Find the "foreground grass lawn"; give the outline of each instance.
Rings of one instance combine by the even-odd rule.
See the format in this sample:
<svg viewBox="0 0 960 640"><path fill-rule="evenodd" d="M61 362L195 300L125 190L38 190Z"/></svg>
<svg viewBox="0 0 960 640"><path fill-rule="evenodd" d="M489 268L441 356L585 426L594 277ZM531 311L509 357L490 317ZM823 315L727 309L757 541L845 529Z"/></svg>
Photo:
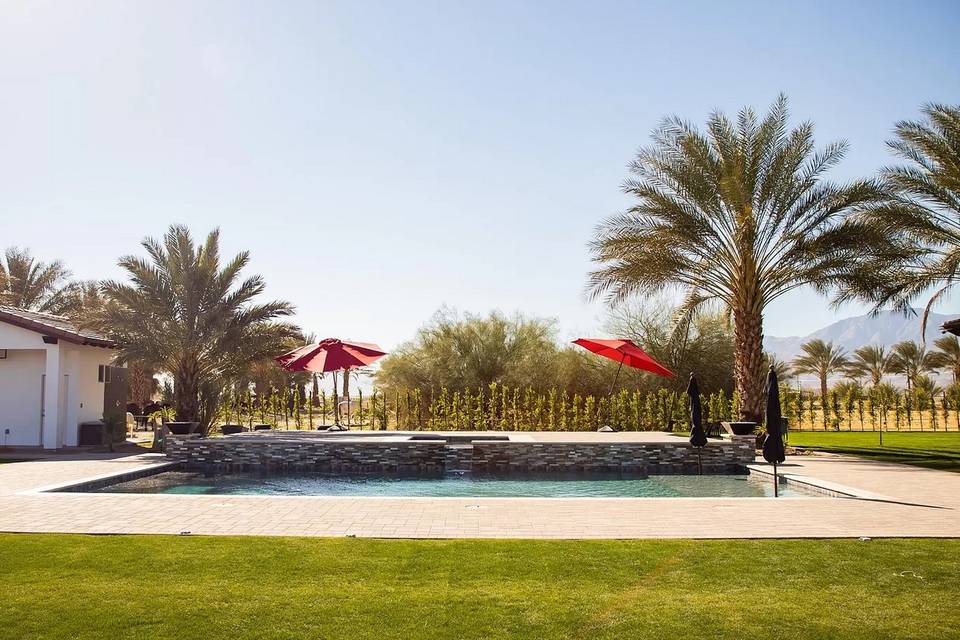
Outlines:
<svg viewBox="0 0 960 640"><path fill-rule="evenodd" d="M714 639L737 638L957 638L960 634L960 609L956 605L960 575L960 540L658 541L404 541L341 539L27 535L0 535L0 638L223 638L252 639L336 638L612 638Z"/></svg>
<svg viewBox="0 0 960 640"><path fill-rule="evenodd" d="M879 443L879 432L808 432L790 431L788 439L789 445L799 447L855 455L874 459L915 465L938 469L960 471L960 432L909 432L884 432L883 437L883 447Z"/></svg>

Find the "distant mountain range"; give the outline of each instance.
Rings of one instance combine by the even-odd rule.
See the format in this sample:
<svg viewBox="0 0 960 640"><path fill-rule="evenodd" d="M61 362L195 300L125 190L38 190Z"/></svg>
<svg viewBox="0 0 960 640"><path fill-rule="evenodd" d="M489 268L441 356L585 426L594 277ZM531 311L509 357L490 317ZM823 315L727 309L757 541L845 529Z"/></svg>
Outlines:
<svg viewBox="0 0 960 640"><path fill-rule="evenodd" d="M918 315L905 316L899 313L883 312L876 316L866 315L848 318L838 321L805 336L780 337L766 336L764 340L764 349L785 361L792 360L800 351L800 345L812 339L820 339L830 341L849 352L864 345L877 345L889 347L898 342L905 340L920 341L920 316L921 310L917 310ZM945 321L957 316L931 313L928 321L927 336L928 349L930 343L940 336L939 326Z"/></svg>

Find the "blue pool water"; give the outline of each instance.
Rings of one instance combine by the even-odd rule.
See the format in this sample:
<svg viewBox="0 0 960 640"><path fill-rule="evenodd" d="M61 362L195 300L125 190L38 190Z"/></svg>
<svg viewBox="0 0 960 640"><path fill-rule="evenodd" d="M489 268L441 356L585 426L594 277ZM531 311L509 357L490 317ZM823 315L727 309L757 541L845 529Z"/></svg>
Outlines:
<svg viewBox="0 0 960 640"><path fill-rule="evenodd" d="M175 471L162 473L102 488L98 492L223 495L371 496L390 497L762 497L773 495L772 480L767 477L744 475L671 475L624 479L616 476L591 475L561 476L525 476L451 475L416 477L373 475L288 474L280 475L234 474L207 476L197 473ZM782 496L816 495L782 483L779 491Z"/></svg>

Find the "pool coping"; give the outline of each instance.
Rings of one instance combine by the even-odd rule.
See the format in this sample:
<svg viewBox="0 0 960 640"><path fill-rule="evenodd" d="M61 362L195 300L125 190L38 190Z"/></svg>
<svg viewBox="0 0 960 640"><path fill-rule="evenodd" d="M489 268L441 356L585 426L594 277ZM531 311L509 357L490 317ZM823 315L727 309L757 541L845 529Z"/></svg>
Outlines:
<svg viewBox="0 0 960 640"><path fill-rule="evenodd" d="M778 471L777 476L787 483L798 484L811 491L824 494L829 497L840 498L849 498L888 501L897 501L897 498L871 492L834 482L788 472ZM773 470L771 465L753 463L746 466L751 473L756 473L768 476L773 476Z"/></svg>
<svg viewBox="0 0 960 640"><path fill-rule="evenodd" d="M55 493L85 493L84 489L96 489L172 470L182 464L177 461L168 461L164 462L158 462L142 468L95 475L91 477L32 488L18 493L18 495L31 495Z"/></svg>
<svg viewBox="0 0 960 640"><path fill-rule="evenodd" d="M806 495L781 497L765 496L665 496L661 497L645 496L413 496L372 496L354 495L348 496L326 495L201 494L167 494L124 492L99 492L95 491L116 484L175 470L184 466L181 461L168 461L137 469L97 475L89 478L33 488L20 494L30 495L55 493L81 495L85 494L143 496L163 495L167 497L186 498L209 498L221 496L244 499L308 499L313 498L375 500L534 500L681 500L747 499L754 500L809 500L824 497L865 499L887 501L893 501L897 499L836 483L800 475L780 472L778 476L780 483L800 485L803 489L821 495ZM772 468L758 464L747 464L744 468L748 475L754 474L772 476ZM669 474L674 475L692 475L688 474Z"/></svg>
<svg viewBox="0 0 960 640"><path fill-rule="evenodd" d="M61 458L0 466L0 530L7 532L40 533L254 536L359 537L393 539L460 539L464 538L527 539L703 539L865 537L957 537L960 533L960 482L958 474L854 458L804 456L777 468L788 476L785 481L817 485L841 494L837 500L822 500L822 496L733 498L551 497L399 497L131 494L62 492L58 489L94 482L109 482L125 476L156 473L172 468L161 454L143 454L134 456ZM767 477L772 469L758 458L751 471ZM878 493L853 488L870 488Z"/></svg>

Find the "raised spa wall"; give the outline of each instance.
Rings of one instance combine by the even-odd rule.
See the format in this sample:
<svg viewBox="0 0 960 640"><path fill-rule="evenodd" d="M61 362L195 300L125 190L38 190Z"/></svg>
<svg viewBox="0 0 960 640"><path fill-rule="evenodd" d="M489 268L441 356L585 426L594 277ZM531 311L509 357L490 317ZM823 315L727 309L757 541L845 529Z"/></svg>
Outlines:
<svg viewBox="0 0 960 640"><path fill-rule="evenodd" d="M240 437L204 438L169 436L166 442L166 454L171 459L183 463L186 468L219 471L307 471L408 473L468 470L481 472L526 471L620 471L654 475L698 472L698 452L680 437L676 443L659 443L490 441L478 440L467 444L428 440L379 442L356 440L338 442L332 439L299 439ZM728 436L722 440L712 441L701 452L704 472L723 473L738 470L755 460L755 436Z"/></svg>

